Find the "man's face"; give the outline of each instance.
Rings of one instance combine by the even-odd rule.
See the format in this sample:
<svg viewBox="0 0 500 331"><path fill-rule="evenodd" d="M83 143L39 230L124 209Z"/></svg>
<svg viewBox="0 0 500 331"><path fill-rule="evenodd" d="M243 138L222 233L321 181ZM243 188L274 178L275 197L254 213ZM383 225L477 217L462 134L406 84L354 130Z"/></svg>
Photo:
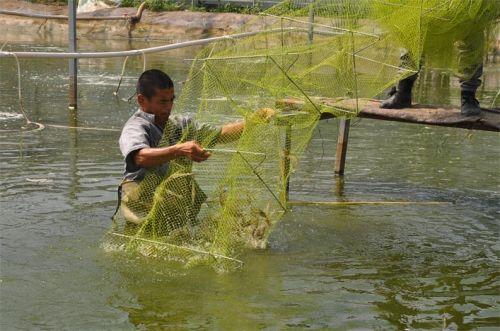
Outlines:
<svg viewBox="0 0 500 331"><path fill-rule="evenodd" d="M156 119L162 122L166 121L170 115L175 97L174 92L174 88L168 88L164 89L156 89L156 93L149 99L139 93L138 97L138 101L144 111L148 113L154 114Z"/></svg>

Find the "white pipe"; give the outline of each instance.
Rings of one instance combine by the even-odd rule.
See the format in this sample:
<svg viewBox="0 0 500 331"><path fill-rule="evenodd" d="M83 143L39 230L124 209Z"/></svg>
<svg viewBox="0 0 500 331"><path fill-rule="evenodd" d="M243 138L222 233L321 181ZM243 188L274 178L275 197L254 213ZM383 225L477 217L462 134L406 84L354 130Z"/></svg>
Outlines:
<svg viewBox="0 0 500 331"><path fill-rule="evenodd" d="M261 30L221 36L195 40L147 48L134 50L124 51L96 52L16 52L0 51L0 57L16 56L19 58L65 58L69 59L86 58L107 58L131 56L141 56L146 53L151 53L171 50L180 48L207 44L220 41L248 37L263 33L268 33L281 32L283 29L272 29L268 30ZM291 28L284 29L288 31L299 30L296 28L291 27Z"/></svg>

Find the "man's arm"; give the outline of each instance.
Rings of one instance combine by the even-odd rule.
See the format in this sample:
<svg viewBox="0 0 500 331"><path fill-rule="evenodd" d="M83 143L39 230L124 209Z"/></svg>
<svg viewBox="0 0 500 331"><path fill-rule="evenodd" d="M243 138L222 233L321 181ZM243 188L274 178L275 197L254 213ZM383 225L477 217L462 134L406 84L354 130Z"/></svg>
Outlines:
<svg viewBox="0 0 500 331"><path fill-rule="evenodd" d="M159 166L171 160L181 157L186 157L196 162L201 162L207 160L212 154L205 150L195 141L189 141L184 143L178 144L172 146L157 148L143 148L137 151L133 156L134 161L137 166L145 168ZM223 126L219 137L217 140L218 143L227 143L238 139L243 131L245 126L245 122L233 122ZM265 108L257 111L256 115L263 120L267 121L274 115L274 111L270 109Z"/></svg>
<svg viewBox="0 0 500 331"><path fill-rule="evenodd" d="M243 131L245 127L245 122L244 121L240 122L229 123L223 126L221 130L221 133L216 143L225 143L234 141L238 139ZM262 108L258 110L253 114L260 120L266 122L270 120L270 118L274 116L276 112L270 108Z"/></svg>
<svg viewBox="0 0 500 331"><path fill-rule="evenodd" d="M196 162L202 162L209 158L211 154L203 149L199 144L194 141L189 141L187 142L167 147L155 148L143 148L137 151L134 156L134 161L137 166L147 168L159 166L171 160L181 157L186 157Z"/></svg>

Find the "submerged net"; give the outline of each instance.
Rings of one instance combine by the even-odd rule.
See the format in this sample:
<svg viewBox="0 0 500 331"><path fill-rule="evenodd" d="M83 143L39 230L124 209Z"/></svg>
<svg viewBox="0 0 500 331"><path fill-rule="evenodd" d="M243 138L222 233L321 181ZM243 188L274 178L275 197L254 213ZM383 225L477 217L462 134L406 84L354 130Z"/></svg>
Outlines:
<svg viewBox="0 0 500 331"><path fill-rule="evenodd" d="M243 31L257 31L245 38L220 41L205 48L193 61L189 76L172 113L193 113L193 120L179 130L171 119L165 128L160 147L195 139L213 155L203 163L193 163L186 159L171 161L168 168L150 169L140 183L128 183L123 186L123 201L113 227L107 236L107 243L116 247L181 261L188 264L208 263L222 269L229 269L241 265L240 257L245 248L265 248L270 231L286 211L288 182L323 113L331 113L338 117L351 118L356 116L365 103L401 79L417 72L423 56L441 37L437 30L443 32L474 20L485 23L479 28L484 29L499 16L491 15L491 9L498 13L498 6L490 6L490 1L399 1L395 0L373 1L330 0L311 2L285 1L271 8L244 27ZM222 135L211 127L238 120L245 120L245 128L241 135ZM444 54L450 50L456 40L438 49ZM468 30L463 27L450 39L457 39ZM404 48L407 55L402 62L401 52ZM464 2L470 3L470 10L462 6ZM465 11L470 16L460 18Z"/></svg>

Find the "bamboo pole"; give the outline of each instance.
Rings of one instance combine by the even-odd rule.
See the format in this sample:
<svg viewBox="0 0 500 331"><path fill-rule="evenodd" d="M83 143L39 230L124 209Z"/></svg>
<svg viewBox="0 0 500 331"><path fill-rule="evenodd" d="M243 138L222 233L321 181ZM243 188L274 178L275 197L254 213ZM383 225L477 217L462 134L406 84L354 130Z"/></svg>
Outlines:
<svg viewBox="0 0 500 331"><path fill-rule="evenodd" d="M362 205L446 205L451 204L451 202L441 201L291 201L287 204L291 205L302 206L339 206Z"/></svg>

